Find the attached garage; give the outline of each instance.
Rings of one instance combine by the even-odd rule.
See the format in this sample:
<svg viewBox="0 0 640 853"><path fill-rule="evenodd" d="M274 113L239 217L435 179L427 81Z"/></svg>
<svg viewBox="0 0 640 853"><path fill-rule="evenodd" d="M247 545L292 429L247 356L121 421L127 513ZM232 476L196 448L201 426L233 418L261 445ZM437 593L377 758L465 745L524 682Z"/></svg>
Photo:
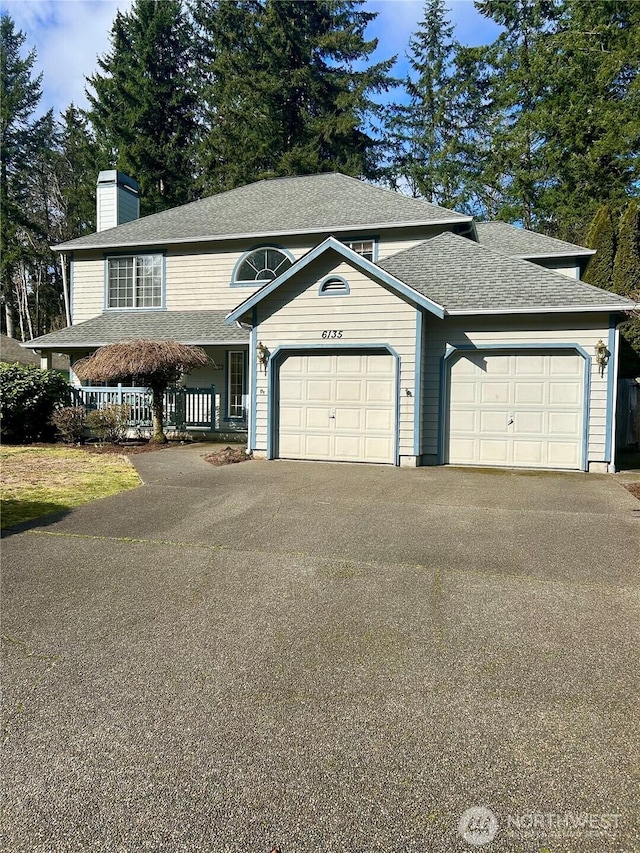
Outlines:
<svg viewBox="0 0 640 853"><path fill-rule="evenodd" d="M280 365L278 373L278 457L286 459L303 459L396 464L396 406L397 393L396 359L387 352L345 351L289 353Z"/></svg>
<svg viewBox="0 0 640 853"><path fill-rule="evenodd" d="M531 350L501 351L483 350L457 353L450 359L449 388L448 460L450 464L570 469L582 469L585 431L585 360L576 350Z"/></svg>

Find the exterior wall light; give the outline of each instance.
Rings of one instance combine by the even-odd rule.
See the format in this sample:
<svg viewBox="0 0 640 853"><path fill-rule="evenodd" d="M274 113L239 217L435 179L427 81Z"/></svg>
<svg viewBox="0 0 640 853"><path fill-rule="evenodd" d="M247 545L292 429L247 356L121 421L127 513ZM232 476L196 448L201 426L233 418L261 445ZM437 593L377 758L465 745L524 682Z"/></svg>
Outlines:
<svg viewBox="0 0 640 853"><path fill-rule="evenodd" d="M600 375L603 376L605 368L610 358L611 354L604 342L601 338L593 349L595 349L596 363L598 363Z"/></svg>
<svg viewBox="0 0 640 853"><path fill-rule="evenodd" d="M270 354L266 346L261 342L259 342L256 348L257 357L258 363L263 369L265 373Z"/></svg>

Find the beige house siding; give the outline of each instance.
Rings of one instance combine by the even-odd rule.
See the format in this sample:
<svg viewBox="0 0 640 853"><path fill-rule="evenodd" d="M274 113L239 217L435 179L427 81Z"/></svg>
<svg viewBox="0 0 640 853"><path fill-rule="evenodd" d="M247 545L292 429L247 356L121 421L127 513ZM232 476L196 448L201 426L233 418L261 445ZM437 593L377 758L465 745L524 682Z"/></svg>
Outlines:
<svg viewBox="0 0 640 853"><path fill-rule="evenodd" d="M414 456L414 397L405 395L406 388L413 394L415 378L416 309L391 292L345 262L334 257L321 257L292 280L286 283L258 308L258 323L257 338L272 353L281 345L301 345L321 348L359 345L386 344L393 348L400 357L399 456ZM268 382L266 373L259 369L256 379L256 440L254 450L267 452ZM348 283L351 291L348 295L319 296L319 283L329 274L342 276ZM322 331L331 329L342 331L341 338L330 343L322 338Z"/></svg>
<svg viewBox="0 0 640 853"><path fill-rule="evenodd" d="M574 343L583 347L589 355L593 355L596 344L600 338L606 343L609 335L608 315L585 315L581 318L564 315L545 315L538 318L534 316L484 319L468 317L448 318L442 320L429 316L425 324L424 349L424 384L423 389L422 454L434 463L438 455L441 361L448 345L453 346L488 344L547 344L550 348L558 344ZM613 369L612 363L601 377L595 358L591 358L588 440L588 463L600 462L606 459L606 443L607 371Z"/></svg>
<svg viewBox="0 0 640 853"><path fill-rule="evenodd" d="M231 286L234 270L242 255L258 246L271 245L285 248L296 261L325 239L328 233L298 237L235 241L188 248L183 246L170 247L166 252L165 265L166 310L230 310L258 290L257 286ZM103 253L91 253L75 259L73 266L73 288L72 313L74 325L101 314L105 308L105 262ZM353 235L337 234L337 239L376 239L379 260L413 246L442 231L442 227L410 229L392 229L380 235L357 231ZM129 250L114 250L113 254L128 254ZM154 250L145 248L145 252Z"/></svg>

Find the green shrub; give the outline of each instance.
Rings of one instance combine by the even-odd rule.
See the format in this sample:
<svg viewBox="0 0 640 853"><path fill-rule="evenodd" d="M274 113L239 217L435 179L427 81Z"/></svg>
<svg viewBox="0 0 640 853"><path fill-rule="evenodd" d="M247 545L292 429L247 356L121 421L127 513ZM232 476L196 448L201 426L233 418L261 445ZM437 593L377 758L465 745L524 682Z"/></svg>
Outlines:
<svg viewBox="0 0 640 853"><path fill-rule="evenodd" d="M86 411L84 406L65 406L54 411L51 419L59 434L64 442L76 444L81 442L86 424Z"/></svg>
<svg viewBox="0 0 640 853"><path fill-rule="evenodd" d="M126 404L118 404L112 403L98 409L89 411L86 418L86 424L89 428L101 441L115 444L123 441L126 436L130 414L130 407Z"/></svg>
<svg viewBox="0 0 640 853"><path fill-rule="evenodd" d="M68 383L58 372L45 370L29 365L0 363L0 431L3 440L9 443L24 443L49 440L54 437L54 428L51 419L54 409L69 402L71 391Z"/></svg>

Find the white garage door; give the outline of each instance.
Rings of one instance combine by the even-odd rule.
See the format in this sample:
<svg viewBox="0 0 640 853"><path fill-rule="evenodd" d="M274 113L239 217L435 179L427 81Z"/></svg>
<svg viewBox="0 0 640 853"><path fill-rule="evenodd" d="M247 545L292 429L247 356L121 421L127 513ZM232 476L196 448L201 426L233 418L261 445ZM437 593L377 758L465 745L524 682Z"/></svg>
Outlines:
<svg viewBox="0 0 640 853"><path fill-rule="evenodd" d="M448 461L453 464L497 465L575 469L581 468L584 418L584 360L575 352L532 352L517 353L486 353L476 352L458 357L451 366L450 393L449 451Z"/></svg>
<svg viewBox="0 0 640 853"><path fill-rule="evenodd" d="M291 354L281 365L279 375L279 456L283 458L390 463L395 463L395 362L392 356L385 354Z"/></svg>

